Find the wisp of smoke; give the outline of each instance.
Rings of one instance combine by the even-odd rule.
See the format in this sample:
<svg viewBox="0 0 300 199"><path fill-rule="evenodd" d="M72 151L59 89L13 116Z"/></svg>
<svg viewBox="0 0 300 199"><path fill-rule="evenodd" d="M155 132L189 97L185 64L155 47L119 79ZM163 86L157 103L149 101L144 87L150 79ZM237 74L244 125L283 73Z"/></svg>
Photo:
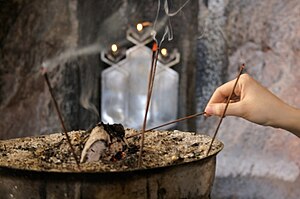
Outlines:
<svg viewBox="0 0 300 199"><path fill-rule="evenodd" d="M64 65L68 62L82 56L87 55L97 54L106 49L113 41L112 35L119 30L119 28L124 26L124 24L127 24L127 19L123 17L126 9L126 5L120 6L120 8L104 21L99 29L99 33L101 34L95 43L87 46L75 49L70 49L66 51L61 53L57 56L53 58L45 60L42 64L42 66L46 71L50 72L56 67L60 65ZM187 4L191 0L187 0L179 9L174 12L170 13L169 5L167 0L164 1L163 7L161 10L161 5L160 0L158 0L158 6L156 16L154 23L152 31L153 40L157 42L160 47L167 35L168 41L173 40L173 32L170 18L174 16L180 12ZM84 80L82 83L82 87L80 97L80 104L86 109L91 111L96 114L99 119L99 113L95 105L91 103L91 99L93 92L93 88L95 88L95 84L93 81L94 78L89 78L89 80ZM157 32L163 29L164 27L164 32L161 38L157 40ZM163 15L159 20L159 17L162 9ZM92 73L92 69L91 71L86 71ZM92 77L92 74L88 75ZM114 24L113 26L110 24Z"/></svg>
<svg viewBox="0 0 300 199"><path fill-rule="evenodd" d="M170 13L169 5L168 0L165 0L164 2L163 9L164 15L160 21L159 18L159 17L161 9L161 4L160 0L158 0L158 6L156 16L153 27L152 36L153 36L153 40L161 46L161 45L165 39L166 35L168 35L168 41L171 41L173 38L173 31L170 18L176 15L187 5L190 0L187 0L179 9L174 12ZM165 30L159 42L157 36L157 32L163 27L165 27Z"/></svg>
<svg viewBox="0 0 300 199"><path fill-rule="evenodd" d="M62 53L58 56L52 59L47 60L42 63L42 67L46 69L47 69L48 72L52 71L53 69L59 65L63 65L69 61L84 55L88 55L95 54L101 51L102 47L97 43L98 44L93 44L82 48L76 49L70 49Z"/></svg>
<svg viewBox="0 0 300 199"><path fill-rule="evenodd" d="M99 120L99 118L100 118L98 109L96 107L93 103L90 102L90 99L92 95L92 89L85 89L85 90L81 92L80 99L80 103L82 106L84 108L96 114Z"/></svg>
<svg viewBox="0 0 300 199"><path fill-rule="evenodd" d="M69 49L52 58L45 60L41 65L45 71L50 72L59 65L64 67L67 62L74 60L79 57L87 55L97 54L106 49L114 40L113 35L118 32L120 28L127 24L127 20L124 16L126 11L126 4L123 4L119 9L103 21L98 31L100 34L95 43L86 46L73 49ZM91 102L91 98L93 94L93 90L95 89L95 78L92 70L85 69L84 73L87 73L87 80L82 80L81 83L80 104L86 109L91 111L99 117L99 113L95 105ZM40 69L40 66L35 67ZM114 24L113 26L110 24Z"/></svg>

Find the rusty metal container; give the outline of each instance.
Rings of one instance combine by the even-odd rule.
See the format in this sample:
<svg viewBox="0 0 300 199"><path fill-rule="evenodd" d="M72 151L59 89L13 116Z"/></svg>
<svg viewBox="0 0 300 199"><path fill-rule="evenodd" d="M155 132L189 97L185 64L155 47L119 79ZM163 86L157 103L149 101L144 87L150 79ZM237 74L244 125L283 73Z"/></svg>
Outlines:
<svg viewBox="0 0 300 199"><path fill-rule="evenodd" d="M218 143L222 146L217 151L202 159L179 164L161 167L145 169L138 169L129 171L113 172L70 172L48 171L38 171L23 169L12 168L8 166L0 166L0 198L14 198L18 199L29 198L45 199L60 198L72 198L76 199L85 198L94 198L139 199L147 198L151 199L172 198L210 198L211 191L215 175L216 161L216 155L223 147L222 143Z"/></svg>

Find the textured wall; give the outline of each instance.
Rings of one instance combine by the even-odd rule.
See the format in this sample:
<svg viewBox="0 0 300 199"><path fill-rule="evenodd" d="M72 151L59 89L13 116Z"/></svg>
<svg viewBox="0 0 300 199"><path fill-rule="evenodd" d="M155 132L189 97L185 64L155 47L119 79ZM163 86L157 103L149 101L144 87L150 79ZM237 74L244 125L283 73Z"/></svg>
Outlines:
<svg viewBox="0 0 300 199"><path fill-rule="evenodd" d="M61 127L58 119L46 85L38 70L43 62L49 67L49 77L68 130L87 128L100 120L92 109L100 109L100 71L108 66L100 61L99 52L115 42L124 42L128 25L133 25L141 21L154 21L157 9L157 1L148 0L141 3L135 0L126 0L104 1L92 0L88 1L80 0L28 1L16 0L12 1L0 1L0 96L0 138L7 138L42 134L60 131ZM184 9L170 20L174 31L174 41L163 43L164 47L171 48L177 47L181 54L181 61L174 69L180 73L179 117L194 113L195 85L196 46L198 5L198 1L191 1ZM195 121L186 121L179 124L181 129L195 129ZM177 10L186 1L178 1L170 4L170 12ZM90 103L85 103L87 110L80 105L81 101ZM81 96L85 96L84 100Z"/></svg>
<svg viewBox="0 0 300 199"><path fill-rule="evenodd" d="M203 23L213 21L213 25L209 24L205 26L210 31L197 44L202 47L204 42L209 50L202 52L200 47L199 57L203 59L202 54L207 53L206 57L198 66L198 75L217 74L225 70L226 74L223 78L210 75L213 79L203 88L198 83L199 89L213 90L213 87L218 85L214 81L226 81L235 78L239 64L245 62L248 73L286 102L300 109L300 87L299 83L300 71L299 47L300 43L300 23L299 19L300 7L300 2L296 0L283 1L277 0L256 1L252 0L245 1L241 0L210 0L208 1L200 1L199 27L203 27ZM259 126L237 118L227 117L223 122L217 137L224 142L226 148L218 155L217 170L217 177L214 185L213 198L300 198L299 188L300 176L300 139L293 135L283 130ZM203 123L200 130L206 129L212 135L216 126L215 120L210 118ZM227 67L226 62L218 62L225 54L229 61ZM203 102L198 98L198 107L203 107ZM204 61L209 67L201 66ZM213 40L216 36L220 40ZM203 68L209 71L202 72ZM210 97L203 95L204 99ZM197 90L197 94L202 93ZM222 33L224 37L220 37Z"/></svg>
<svg viewBox="0 0 300 199"><path fill-rule="evenodd" d="M1 116L0 125L0 138L5 138L39 134L60 129L60 125L57 120L56 114L48 92L43 79L39 72L39 68L42 61L58 54L67 48L76 46L76 26L73 22L76 6L76 2L65 0L43 1L19 1L0 1L0 22L1 26L0 37L0 112ZM55 89L60 88L64 80L60 74L61 67L49 75ZM64 100L64 96L58 94L57 98L60 102ZM69 90L66 85L65 89Z"/></svg>

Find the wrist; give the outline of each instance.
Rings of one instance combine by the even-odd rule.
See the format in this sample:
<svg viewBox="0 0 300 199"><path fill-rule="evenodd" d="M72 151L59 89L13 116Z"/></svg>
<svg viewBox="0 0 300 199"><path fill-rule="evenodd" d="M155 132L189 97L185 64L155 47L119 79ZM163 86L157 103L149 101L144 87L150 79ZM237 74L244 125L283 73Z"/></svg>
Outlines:
<svg viewBox="0 0 300 199"><path fill-rule="evenodd" d="M299 109L286 105L287 106L278 121L278 125L274 125L274 127L278 127L286 130L289 131L299 137L300 137L300 109Z"/></svg>

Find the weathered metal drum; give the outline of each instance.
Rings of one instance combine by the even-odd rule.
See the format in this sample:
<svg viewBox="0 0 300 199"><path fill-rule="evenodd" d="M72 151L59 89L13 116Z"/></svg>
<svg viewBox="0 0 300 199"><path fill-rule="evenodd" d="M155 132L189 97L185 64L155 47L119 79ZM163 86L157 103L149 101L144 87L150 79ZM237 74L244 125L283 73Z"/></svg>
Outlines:
<svg viewBox="0 0 300 199"><path fill-rule="evenodd" d="M218 143L222 146L217 151L202 159L184 163L156 168L142 169L138 169L129 171L113 172L70 172L48 171L36 171L28 169L22 169L12 168L8 166L0 166L0 198L35 198L45 199L60 198L72 198L76 199L83 198L110 198L123 199L152 198L156 199L165 198L210 198L211 191L215 175L216 159L216 155L223 147L222 143Z"/></svg>

